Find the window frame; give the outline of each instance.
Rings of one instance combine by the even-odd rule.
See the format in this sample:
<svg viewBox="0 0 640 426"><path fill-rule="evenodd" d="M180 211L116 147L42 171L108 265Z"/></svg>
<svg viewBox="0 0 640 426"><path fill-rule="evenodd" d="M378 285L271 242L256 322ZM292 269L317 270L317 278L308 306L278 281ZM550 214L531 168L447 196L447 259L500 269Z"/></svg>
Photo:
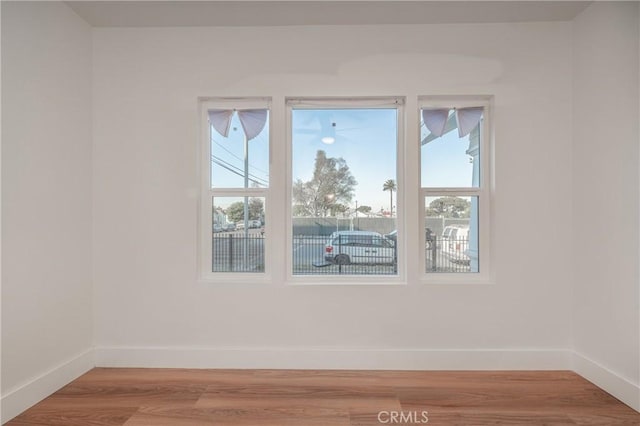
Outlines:
<svg viewBox="0 0 640 426"><path fill-rule="evenodd" d="M443 188L422 186L422 156L418 154L419 222L419 229L426 229L426 210L425 201L427 197L452 196L478 197L478 234L479 272L426 272L426 237L425 232L419 232L420 274L420 281L429 284L490 284L494 282L491 258L492 237L491 232L491 202L493 191L492 162L493 154L492 108L493 96L418 96L418 143L420 143L420 132L421 110L425 108L448 108L483 107L483 117L480 130L480 181L478 187L447 187ZM422 146L417 146L420 151Z"/></svg>
<svg viewBox="0 0 640 426"><path fill-rule="evenodd" d="M402 285L406 283L407 260L404 233L406 218L405 197L406 189L404 173L405 141L405 120L406 96L389 96L371 97L363 96L361 97L285 97L286 162L286 180L285 211L286 243L285 282L290 285ZM396 241L397 253L397 273L393 275L293 275L293 218L292 214L293 164L293 144L292 113L293 109L375 109L373 108L386 109L395 108L397 125L396 136L396 182L397 186L396 197L396 227L398 236Z"/></svg>
<svg viewBox="0 0 640 426"><path fill-rule="evenodd" d="M271 281L272 274L270 240L271 209L269 205L271 198L272 173L271 166L273 155L272 148L273 118L271 97L240 97L236 98L202 97L198 99L199 105L200 144L198 164L198 172L200 177L198 235L198 275L199 281L207 283L262 283ZM211 128L208 115L209 109L266 109L270 112L268 117L269 133L268 138L269 166L269 186L265 188L214 188L211 179ZM212 272L213 255L212 240L212 225L213 221L212 200L216 197L260 197L264 199L265 219L265 233L263 242L264 256L264 272Z"/></svg>

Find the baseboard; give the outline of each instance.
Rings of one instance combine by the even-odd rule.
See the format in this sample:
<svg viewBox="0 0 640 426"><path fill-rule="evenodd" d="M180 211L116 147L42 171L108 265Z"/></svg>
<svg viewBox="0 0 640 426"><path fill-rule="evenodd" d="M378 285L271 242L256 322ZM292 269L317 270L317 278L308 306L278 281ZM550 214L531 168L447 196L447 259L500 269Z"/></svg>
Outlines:
<svg viewBox="0 0 640 426"><path fill-rule="evenodd" d="M561 349L553 350L434 350L412 349L346 349L248 348L138 347L98 347L95 351L95 361L97 367L143 367L166 368L220 368L255 369L371 369L400 370L571 370L571 351Z"/></svg>
<svg viewBox="0 0 640 426"><path fill-rule="evenodd" d="M52 369L13 389L2 395L1 402L1 423L3 424L56 391L94 367L94 349L89 349Z"/></svg>
<svg viewBox="0 0 640 426"><path fill-rule="evenodd" d="M573 369L575 372L615 397L635 410L640 412L640 386L631 382L592 360L580 354L573 352Z"/></svg>
<svg viewBox="0 0 640 426"><path fill-rule="evenodd" d="M377 349L277 348L205 348L183 347L98 347L84 352L24 384L6 393L1 399L3 424L94 367L191 368L286 369L451 370L573 370L634 409L640 412L640 387L584 356L566 349L478 350Z"/></svg>

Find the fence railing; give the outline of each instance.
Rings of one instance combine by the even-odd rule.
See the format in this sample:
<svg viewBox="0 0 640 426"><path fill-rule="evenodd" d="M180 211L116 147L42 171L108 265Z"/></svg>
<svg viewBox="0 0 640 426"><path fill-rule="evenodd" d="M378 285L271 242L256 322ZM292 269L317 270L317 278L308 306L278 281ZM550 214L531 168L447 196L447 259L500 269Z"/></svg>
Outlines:
<svg viewBox="0 0 640 426"><path fill-rule="evenodd" d="M368 236L339 236L333 240L323 235L298 235L293 238L292 262L294 275L396 275L398 271L397 247L394 241L386 238L381 239ZM259 233L245 235L242 231L232 233L214 233L212 240L212 272L265 272L265 253L264 236ZM471 262L469 256L469 239L453 239L431 236L426 240L425 255L426 273L444 273L471 272Z"/></svg>
<svg viewBox="0 0 640 426"><path fill-rule="evenodd" d="M260 233L246 235L240 231L235 233L214 233L212 241L212 253L213 257L212 268L213 272L264 272L264 238Z"/></svg>
<svg viewBox="0 0 640 426"><path fill-rule="evenodd" d="M389 240L370 236L342 235L338 236L332 240L326 236L316 235L303 236L299 235L293 238L293 275L397 275L397 251L394 243Z"/></svg>
<svg viewBox="0 0 640 426"><path fill-rule="evenodd" d="M322 235L327 237L336 231L370 231L377 232L383 235L387 234L397 228L397 222L395 217L391 218L387 217L355 217L347 218L325 217L292 217L293 235ZM470 218L455 218L429 217L425 217L425 227L431 230L434 235L442 236L444 229L448 226L470 226Z"/></svg>
<svg viewBox="0 0 640 426"><path fill-rule="evenodd" d="M471 262L468 254L469 246L469 241L465 238L447 238L433 236L427 239L425 248L426 262L426 273L455 272L471 272Z"/></svg>

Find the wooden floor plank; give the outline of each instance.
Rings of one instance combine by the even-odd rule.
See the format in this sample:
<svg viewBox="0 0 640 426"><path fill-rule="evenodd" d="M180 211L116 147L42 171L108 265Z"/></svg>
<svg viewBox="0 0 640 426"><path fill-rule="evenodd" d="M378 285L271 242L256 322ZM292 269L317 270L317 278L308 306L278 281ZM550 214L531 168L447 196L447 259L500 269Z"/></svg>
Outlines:
<svg viewBox="0 0 640 426"><path fill-rule="evenodd" d="M156 408L143 408L126 422L126 426L153 426L175 425L198 426L202 425L231 426L245 425L266 426L288 425L295 426L303 425L316 426L350 426L348 413L337 410L318 410L276 409L272 408L262 409L210 409L201 408L183 409L166 409L154 407Z"/></svg>
<svg viewBox="0 0 640 426"><path fill-rule="evenodd" d="M379 416L381 412L413 413L412 422L403 424L418 424L422 412L428 412L429 425L531 425L640 426L640 414L578 375L567 371L377 371L255 370L132 369L95 368L9 422L9 426L242 426L367 426L384 424Z"/></svg>
<svg viewBox="0 0 640 426"><path fill-rule="evenodd" d="M443 411L437 410L429 412L429 420L428 424L437 425L459 426L480 425L521 426L571 426L576 424L569 416L558 414L549 414L537 411L533 411L526 413L521 412L517 413L482 411L484 412L472 411Z"/></svg>
<svg viewBox="0 0 640 426"><path fill-rule="evenodd" d="M138 407L127 407L91 408L81 405L74 407L67 406L63 407L45 400L14 419L7 424L15 426L121 426L134 414L138 411Z"/></svg>

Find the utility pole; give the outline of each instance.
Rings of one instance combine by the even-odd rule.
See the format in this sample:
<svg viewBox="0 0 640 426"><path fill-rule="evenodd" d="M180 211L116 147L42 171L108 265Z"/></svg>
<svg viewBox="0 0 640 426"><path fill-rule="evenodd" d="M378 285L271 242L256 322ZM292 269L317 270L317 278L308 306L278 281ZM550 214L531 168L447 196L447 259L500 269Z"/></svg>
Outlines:
<svg viewBox="0 0 640 426"><path fill-rule="evenodd" d="M356 199L355 204L355 210L356 222L356 226L358 229L359 231L359 226L358 209L358 202Z"/></svg>

